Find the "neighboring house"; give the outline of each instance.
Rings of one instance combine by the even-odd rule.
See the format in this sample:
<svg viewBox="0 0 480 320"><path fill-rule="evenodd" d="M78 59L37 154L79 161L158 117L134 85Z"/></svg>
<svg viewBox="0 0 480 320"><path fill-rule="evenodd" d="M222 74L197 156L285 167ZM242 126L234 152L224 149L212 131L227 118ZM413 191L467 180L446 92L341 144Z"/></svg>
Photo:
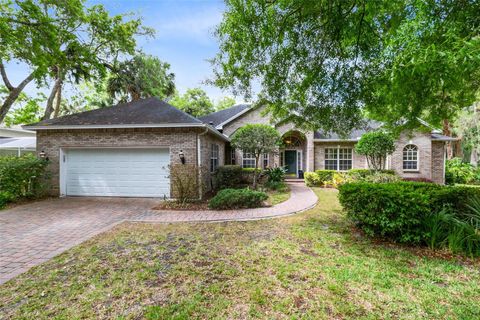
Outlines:
<svg viewBox="0 0 480 320"><path fill-rule="evenodd" d="M341 138L335 134L324 135L320 132L300 130L290 123L278 125L271 123L270 118L264 115L264 107L252 108L248 105L238 105L229 109L216 112L200 118L203 121L210 124L225 135L229 137L239 128L248 123L261 123L274 125L282 136L284 146L275 154L267 154L262 157L261 167L276 166L285 166L289 173L298 175L300 171L312 171L322 169L344 171L354 168L368 168L366 157L355 153L353 148L364 132L376 129L379 125L371 124L363 130L355 130L346 138ZM408 178L430 180L439 184L444 184L445 142L456 140L436 132L417 132L413 134L402 133L395 143L396 147L394 152L387 160L387 168L395 170L401 177ZM231 149L227 144L226 164L238 164L244 167L254 167L254 158L250 154Z"/></svg>
<svg viewBox="0 0 480 320"><path fill-rule="evenodd" d="M3 138L9 138L30 137L34 137L36 136L35 131L27 130L23 129L20 127L4 127L0 126L0 139Z"/></svg>
<svg viewBox="0 0 480 320"><path fill-rule="evenodd" d="M169 165L182 163L182 157L186 163L209 168L204 176L207 186L211 186L211 175L219 165L238 164L244 167L254 167L253 156L231 148L228 138L239 128L248 123L270 123L269 118L263 115L262 108L252 108L248 105L238 105L197 119L156 98L148 98L124 104L43 121L24 127L37 132L37 151L50 160L49 169L52 177L51 192L56 195L89 196L173 197L169 174ZM282 136L285 145L277 153L264 155L261 162L262 167L285 165L290 173L297 174L300 170L311 171L318 169L347 170L353 168L367 168L366 159L353 151L354 145L364 131L356 131L347 139L341 139L333 135L323 136L317 132L299 130L290 123L275 126ZM433 133L420 133L411 137L404 135L396 142L397 148L389 160L389 166L405 177L422 178L444 183L444 143L452 138ZM197 178L192 171L192 180Z"/></svg>
<svg viewBox="0 0 480 320"><path fill-rule="evenodd" d="M35 131L25 130L19 127L0 127L0 156L18 156L22 155L26 153L34 153L36 144L36 135Z"/></svg>

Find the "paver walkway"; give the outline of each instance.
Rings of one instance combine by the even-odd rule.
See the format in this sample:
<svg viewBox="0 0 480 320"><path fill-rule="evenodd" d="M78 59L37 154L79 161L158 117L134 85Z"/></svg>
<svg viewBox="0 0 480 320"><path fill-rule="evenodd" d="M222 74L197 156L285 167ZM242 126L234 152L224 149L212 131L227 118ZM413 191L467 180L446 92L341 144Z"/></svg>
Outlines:
<svg viewBox="0 0 480 320"><path fill-rule="evenodd" d="M94 236L111 228L115 225L124 221L165 223L180 222L201 222L253 220L284 216L308 209L315 205L317 198L313 191L302 184L292 182L290 199L273 207L241 210L215 211L157 211L150 209L158 203L159 199L137 198L84 198L78 197L51 199L20 206L0 212L0 284L37 265Z"/></svg>

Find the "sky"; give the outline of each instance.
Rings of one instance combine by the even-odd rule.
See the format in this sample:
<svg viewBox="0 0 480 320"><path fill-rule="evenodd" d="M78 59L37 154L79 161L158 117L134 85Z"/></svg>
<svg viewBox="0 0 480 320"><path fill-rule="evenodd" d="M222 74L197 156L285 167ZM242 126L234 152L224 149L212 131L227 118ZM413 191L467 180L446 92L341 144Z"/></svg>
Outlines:
<svg viewBox="0 0 480 320"><path fill-rule="evenodd" d="M143 24L154 29L156 34L154 39L139 38L138 45L144 52L158 57L163 61L170 63L172 71L175 75L175 82L178 90L182 93L188 88L199 87L205 90L211 99L215 101L224 96L231 96L230 92L223 92L219 89L202 83L212 75L212 65L206 60L213 58L218 50L218 44L213 35L214 27L221 21L224 8L223 1L217 0L87 0L87 5L103 4L111 14L132 13L143 18ZM28 70L25 66L10 63L7 67L13 83L17 83L22 80ZM32 94L37 91L34 84L30 84L26 89L27 93ZM237 102L241 102L241 97L236 97Z"/></svg>

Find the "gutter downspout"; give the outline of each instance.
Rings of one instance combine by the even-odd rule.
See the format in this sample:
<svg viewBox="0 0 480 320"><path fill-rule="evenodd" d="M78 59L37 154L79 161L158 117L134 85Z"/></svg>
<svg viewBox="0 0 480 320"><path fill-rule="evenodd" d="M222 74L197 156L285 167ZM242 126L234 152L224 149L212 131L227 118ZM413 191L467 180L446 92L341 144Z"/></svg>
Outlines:
<svg viewBox="0 0 480 320"><path fill-rule="evenodd" d="M202 180L201 160L201 141L200 136L202 136L206 134L208 132L209 128L207 127L205 127L205 131L203 133L197 134L197 159L198 175L198 179L199 185L198 183L199 193L199 198L201 201L203 197Z"/></svg>

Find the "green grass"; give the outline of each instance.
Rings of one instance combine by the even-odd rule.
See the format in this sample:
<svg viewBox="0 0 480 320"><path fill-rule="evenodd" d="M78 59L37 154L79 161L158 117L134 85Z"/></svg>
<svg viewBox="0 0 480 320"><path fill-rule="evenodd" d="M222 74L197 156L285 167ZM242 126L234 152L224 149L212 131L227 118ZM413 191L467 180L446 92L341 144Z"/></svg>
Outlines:
<svg viewBox="0 0 480 320"><path fill-rule="evenodd" d="M291 194L289 189L287 187L285 190L273 191L268 192L268 203L273 206L280 203L285 201L289 199Z"/></svg>
<svg viewBox="0 0 480 320"><path fill-rule="evenodd" d="M434 252L427 249L412 249L366 239L346 221L337 200L337 192L329 189L315 189L320 199L317 207L299 215L286 218L252 222L204 224L125 224L95 238L22 275L0 287L0 318L45 319L76 319L81 318L112 319L248 319L252 318L273 319L480 319L480 270L478 261L463 260L455 257L443 258L444 252Z"/></svg>

